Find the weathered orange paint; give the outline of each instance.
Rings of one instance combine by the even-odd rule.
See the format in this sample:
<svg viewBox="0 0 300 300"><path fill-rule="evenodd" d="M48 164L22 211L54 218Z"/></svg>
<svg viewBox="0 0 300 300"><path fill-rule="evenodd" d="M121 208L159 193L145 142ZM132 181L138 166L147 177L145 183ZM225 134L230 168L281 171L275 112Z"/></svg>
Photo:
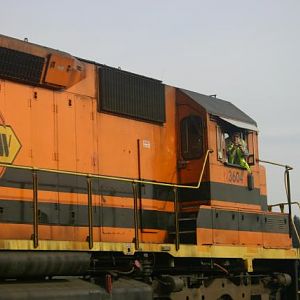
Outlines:
<svg viewBox="0 0 300 300"><path fill-rule="evenodd" d="M234 245L257 246L262 246L266 248L284 248L286 249L291 248L291 240L287 234L275 233L252 232L250 231L241 231L213 229L197 228L197 245L210 245L214 244L225 245Z"/></svg>
<svg viewBox="0 0 300 300"><path fill-rule="evenodd" d="M203 117L203 153L210 148L215 152L210 155L203 177L203 182L212 182L247 188L247 172L239 168L226 166L217 159L217 118L208 114L202 107L175 87L165 86L166 123L162 124L155 124L102 112L99 112L99 100L101 103L101 91L98 84L98 64L77 59L69 54L7 37L0 36L0 46L25 52L45 58L40 86L36 86L0 79L0 113L4 116L5 122L13 128L21 143L22 147L13 164L41 168L47 168L62 171L83 172L89 174L101 174L135 179L140 178L157 182L197 184L205 156L185 162L186 166L180 168L178 162L182 161L180 138L180 121L187 116L192 114ZM267 247L291 247L288 234L259 233L197 229L198 243L210 244L251 245L263 245ZM39 225L41 239L85 241L88 233L88 228ZM185 212L197 212L202 204L214 207L234 210L257 211L262 209L257 205L227 202L214 199L210 201L197 199L180 203L180 211ZM87 194L39 191L39 202L46 202L79 205L87 205ZM94 241L132 242L135 229L109 228L94 228ZM32 225L1 224L0 239L30 239L32 234ZM105 196L93 195L93 205L133 208L133 199L129 197ZM0 195L2 199L13 200L32 201L32 190L0 187ZM166 230L143 230L139 229L141 241L152 243L167 242L169 238ZM142 199L140 209L174 212L174 203L161 200ZM251 168L254 178L255 188L259 189L261 195L266 195L265 169L256 162ZM253 151L255 159L259 158L257 133L249 133L248 144ZM230 181L229 172L239 172L241 179L234 182ZM57 69L50 69L51 59L65 68ZM64 72L70 65L70 72ZM54 90L48 85L55 85ZM64 87L60 91L56 87ZM137 160L140 152L140 161Z"/></svg>

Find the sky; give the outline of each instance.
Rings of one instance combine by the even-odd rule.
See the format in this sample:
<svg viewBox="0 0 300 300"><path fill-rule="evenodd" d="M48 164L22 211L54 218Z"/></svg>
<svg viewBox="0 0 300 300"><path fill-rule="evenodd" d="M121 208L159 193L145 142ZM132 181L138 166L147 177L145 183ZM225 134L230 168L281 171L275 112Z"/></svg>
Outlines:
<svg viewBox="0 0 300 300"><path fill-rule="evenodd" d="M88 0L84 1L72 0L56 0L48 1L28 0L24 1L10 0L0 0L1 8L0 33L22 39L27 38L31 42L68 52L73 55L147 76L163 80L164 83L206 94L217 94L218 98L232 102L258 122L259 129L260 151L260 158L290 165L294 168L291 172L292 200L300 202L300 58L300 0L244 0L209 1L197 0L187 1L169 0L156 0L148 1L138 0L118 1ZM277 203L286 201L283 179L283 169L277 167L267 166L268 199L270 203Z"/></svg>

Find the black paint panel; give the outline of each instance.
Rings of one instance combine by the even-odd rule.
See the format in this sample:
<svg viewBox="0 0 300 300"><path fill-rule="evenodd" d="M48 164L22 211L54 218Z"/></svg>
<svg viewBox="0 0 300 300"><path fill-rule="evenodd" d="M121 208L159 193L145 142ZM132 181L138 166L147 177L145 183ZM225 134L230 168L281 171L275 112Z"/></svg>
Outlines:
<svg viewBox="0 0 300 300"><path fill-rule="evenodd" d="M240 212L239 215L239 230L244 231L248 231L261 232L262 230L262 220L264 216L263 214L248 213ZM250 231L249 229L250 227Z"/></svg>
<svg viewBox="0 0 300 300"><path fill-rule="evenodd" d="M198 213L197 220L197 227L200 228L205 228L209 229L213 228L213 216L214 210L210 209L201 209L201 207Z"/></svg>
<svg viewBox="0 0 300 300"><path fill-rule="evenodd" d="M196 201L194 200L208 201L212 199L217 200L237 203L261 205L265 208L266 200L266 196L260 195L259 189L255 189L250 192L247 188L228 184L209 182L203 182L198 190L178 189L178 193L180 201ZM86 178L81 176L44 172L45 171L38 171L38 181L40 190L63 192L87 194L87 185ZM93 194L98 195L103 195L133 198L131 182L118 181L107 179L92 179L92 186ZM25 189L32 189L32 173L30 170L12 169L7 169L5 173L0 180L0 186L4 186ZM146 184L141 184L141 197L147 199L170 201L174 201L174 195L172 187L168 187Z"/></svg>
<svg viewBox="0 0 300 300"><path fill-rule="evenodd" d="M197 219L197 228L215 229L228 230L251 231L253 232L286 233L286 235L289 231L288 220L288 215L269 215L262 213L254 213L222 210L220 209L200 209Z"/></svg>
<svg viewBox="0 0 300 300"><path fill-rule="evenodd" d="M84 205L61 204L53 203L39 203L39 223L47 225L80 226L88 226L88 207ZM133 209L127 208L106 207L98 206L93 206L93 225L97 227L109 227L132 228L134 227L134 218ZM0 199L0 206L1 210L0 217L0 223L9 223L32 224L33 220L33 207L31 202ZM143 210L143 224L144 228L153 229L160 229L171 230L174 226L174 213L171 213L153 210Z"/></svg>
<svg viewBox="0 0 300 300"><path fill-rule="evenodd" d="M262 222L263 226L263 231L266 232L270 232L287 233L288 231L289 226L288 223L288 216L286 215L278 215L274 216L266 215L263 220Z"/></svg>
<svg viewBox="0 0 300 300"><path fill-rule="evenodd" d="M270 215L254 213L249 213L216 209L200 209L197 219L197 228L249 231L258 232L265 232L288 233L288 217L285 215ZM39 203L39 223L47 225L80 226L88 226L88 208L84 205L61 204L53 203ZM130 228L134 228L134 219L133 210L129 208L121 208L111 207L93 206L93 225L97 227L107 227ZM2 199L0 202L0 223L9 223L32 224L32 203L23 201L9 200ZM155 210L143 210L142 219L143 229L162 229L170 231L174 230L174 214Z"/></svg>
<svg viewBox="0 0 300 300"><path fill-rule="evenodd" d="M210 182L202 182L199 189L179 189L178 192L179 201L184 202L193 201L197 201L199 200L204 201L208 201L211 199L210 194L211 194L210 189ZM197 183L193 183L195 184L190 184L193 185L197 185Z"/></svg>
<svg viewBox="0 0 300 300"><path fill-rule="evenodd" d="M228 201L237 203L252 204L261 205L260 193L259 189L254 189L250 191L247 187L244 187L233 185L221 183L216 183L212 182L210 183L211 199L215 199L223 201Z"/></svg>
<svg viewBox="0 0 300 300"><path fill-rule="evenodd" d="M39 190L87 194L87 178L80 176L65 174L51 173L42 171L38 171L38 186ZM92 178L92 190L94 195L102 195L133 198L132 182L118 181L107 179L102 179ZM32 189L32 170L10 169L8 168L0 180L0 186L11 187L23 189ZM174 201L174 195L172 187L168 187L146 184L141 184L141 194L142 198L169 201Z"/></svg>
<svg viewBox="0 0 300 300"><path fill-rule="evenodd" d="M190 201L195 201L199 200L204 201L216 200L228 202L238 203L259 205L265 208L266 200L266 196L260 194L260 189L254 189L250 191L247 187L243 187L235 185L222 183L212 182L205 182L201 184L200 189L194 190L183 189L179 191L179 198L181 202Z"/></svg>
<svg viewBox="0 0 300 300"><path fill-rule="evenodd" d="M237 231L238 229L238 212L236 211L227 211L214 209L212 214L213 218L213 228L220 229L224 229Z"/></svg>

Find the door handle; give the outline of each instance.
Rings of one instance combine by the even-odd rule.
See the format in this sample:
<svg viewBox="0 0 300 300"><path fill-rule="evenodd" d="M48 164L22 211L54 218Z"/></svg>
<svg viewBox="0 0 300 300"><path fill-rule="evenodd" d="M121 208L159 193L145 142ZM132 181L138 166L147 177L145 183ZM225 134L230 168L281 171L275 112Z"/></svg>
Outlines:
<svg viewBox="0 0 300 300"><path fill-rule="evenodd" d="M185 169L190 162L191 161L182 160L178 160L177 164L177 168L180 169Z"/></svg>

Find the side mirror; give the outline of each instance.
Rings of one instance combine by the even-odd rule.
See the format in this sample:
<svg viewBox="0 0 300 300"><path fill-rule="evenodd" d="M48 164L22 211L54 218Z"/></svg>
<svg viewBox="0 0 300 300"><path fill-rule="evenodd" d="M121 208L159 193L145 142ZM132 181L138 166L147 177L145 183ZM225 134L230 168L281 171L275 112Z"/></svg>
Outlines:
<svg viewBox="0 0 300 300"><path fill-rule="evenodd" d="M247 157L247 162L249 166L251 166L255 165L255 162L254 155L252 154Z"/></svg>

